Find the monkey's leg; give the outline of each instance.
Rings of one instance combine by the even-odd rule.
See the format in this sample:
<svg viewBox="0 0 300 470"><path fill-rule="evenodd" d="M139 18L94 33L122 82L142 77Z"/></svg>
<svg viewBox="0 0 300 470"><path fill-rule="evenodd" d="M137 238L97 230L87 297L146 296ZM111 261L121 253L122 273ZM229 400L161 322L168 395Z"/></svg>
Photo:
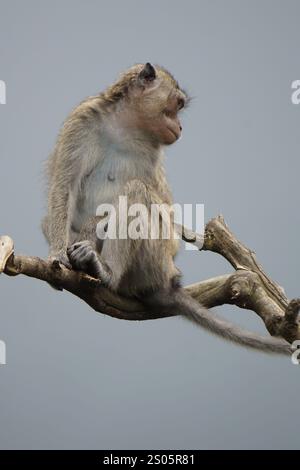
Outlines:
<svg viewBox="0 0 300 470"><path fill-rule="evenodd" d="M84 241L77 242L72 245L67 249L67 253L68 257L73 269L84 272L96 278L99 278L105 285L109 285L112 276L109 268L105 262L101 258L96 251L94 244L88 240L82 240Z"/></svg>

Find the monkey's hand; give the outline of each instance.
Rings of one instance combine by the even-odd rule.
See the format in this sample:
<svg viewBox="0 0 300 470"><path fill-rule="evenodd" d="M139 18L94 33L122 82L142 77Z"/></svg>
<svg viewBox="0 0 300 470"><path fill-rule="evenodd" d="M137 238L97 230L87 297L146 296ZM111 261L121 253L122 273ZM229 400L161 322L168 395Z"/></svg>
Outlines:
<svg viewBox="0 0 300 470"><path fill-rule="evenodd" d="M105 285L109 285L111 277L111 273L109 268L100 258L97 252L93 243L87 239L83 241L74 243L74 244L67 248L67 253L68 257L73 269L84 272L96 278L101 280Z"/></svg>

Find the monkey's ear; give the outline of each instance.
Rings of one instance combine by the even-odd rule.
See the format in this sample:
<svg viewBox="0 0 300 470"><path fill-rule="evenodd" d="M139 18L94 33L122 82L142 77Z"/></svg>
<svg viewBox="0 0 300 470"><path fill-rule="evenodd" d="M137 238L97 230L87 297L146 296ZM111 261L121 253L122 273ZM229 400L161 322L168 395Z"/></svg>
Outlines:
<svg viewBox="0 0 300 470"><path fill-rule="evenodd" d="M145 82L152 82L156 77L156 71L152 64L148 62L145 65L139 74L139 77L140 81Z"/></svg>

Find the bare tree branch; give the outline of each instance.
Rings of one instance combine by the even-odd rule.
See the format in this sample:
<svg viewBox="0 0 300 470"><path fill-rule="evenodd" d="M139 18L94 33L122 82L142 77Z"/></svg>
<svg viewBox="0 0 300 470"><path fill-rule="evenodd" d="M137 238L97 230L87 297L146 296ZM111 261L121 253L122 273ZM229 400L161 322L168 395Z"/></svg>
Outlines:
<svg viewBox="0 0 300 470"><path fill-rule="evenodd" d="M235 269L234 273L216 277L186 287L187 291L200 303L209 308L225 304L233 304L239 307L252 310L260 316L271 335L280 336L290 342L300 338L300 329L298 323L298 311L300 307L299 299L288 301L282 288L269 278L258 263L253 252L236 239L225 223L223 217L219 216L207 223L204 238L184 227L176 226L184 240L194 244L201 250L208 250L219 254L226 258ZM130 299L121 297L104 287L101 282L83 273L69 270L55 262L34 257L14 255L13 242L9 236L0 237L0 271L10 276L15 276L21 274L48 282L70 292L80 298L96 311L116 318L130 320L145 320L161 318L172 315L162 314L155 314L145 310L142 304Z"/></svg>

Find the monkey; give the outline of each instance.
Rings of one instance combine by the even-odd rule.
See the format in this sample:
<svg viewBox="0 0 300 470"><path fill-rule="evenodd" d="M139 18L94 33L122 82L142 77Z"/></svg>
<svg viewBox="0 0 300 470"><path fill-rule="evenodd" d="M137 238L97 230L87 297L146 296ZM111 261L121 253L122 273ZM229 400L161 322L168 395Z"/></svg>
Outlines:
<svg viewBox="0 0 300 470"><path fill-rule="evenodd" d="M179 241L172 230L169 237L112 238L98 236L98 227L107 232L110 222L109 214L97 214L97 208L102 204L109 204L118 209L121 195L126 197L129 205L142 203L149 215L152 204L163 204L171 220L173 199L164 168L165 147L173 144L181 137L182 131L180 112L188 105L189 99L188 93L181 88L171 73L163 67L148 63L136 64L121 74L118 80L104 91L81 102L70 114L62 126L53 152L48 160L48 212L42 223L43 232L50 246L49 257L71 269L82 271L100 280L108 288L121 295L139 300L149 310L155 312L178 313L214 334L246 347L272 353L290 354L292 346L281 338L263 337L239 328L202 306L187 293L181 284L181 274L174 261L179 248ZM161 235L162 224L159 218L158 229ZM116 223L121 224L119 213Z"/></svg>

